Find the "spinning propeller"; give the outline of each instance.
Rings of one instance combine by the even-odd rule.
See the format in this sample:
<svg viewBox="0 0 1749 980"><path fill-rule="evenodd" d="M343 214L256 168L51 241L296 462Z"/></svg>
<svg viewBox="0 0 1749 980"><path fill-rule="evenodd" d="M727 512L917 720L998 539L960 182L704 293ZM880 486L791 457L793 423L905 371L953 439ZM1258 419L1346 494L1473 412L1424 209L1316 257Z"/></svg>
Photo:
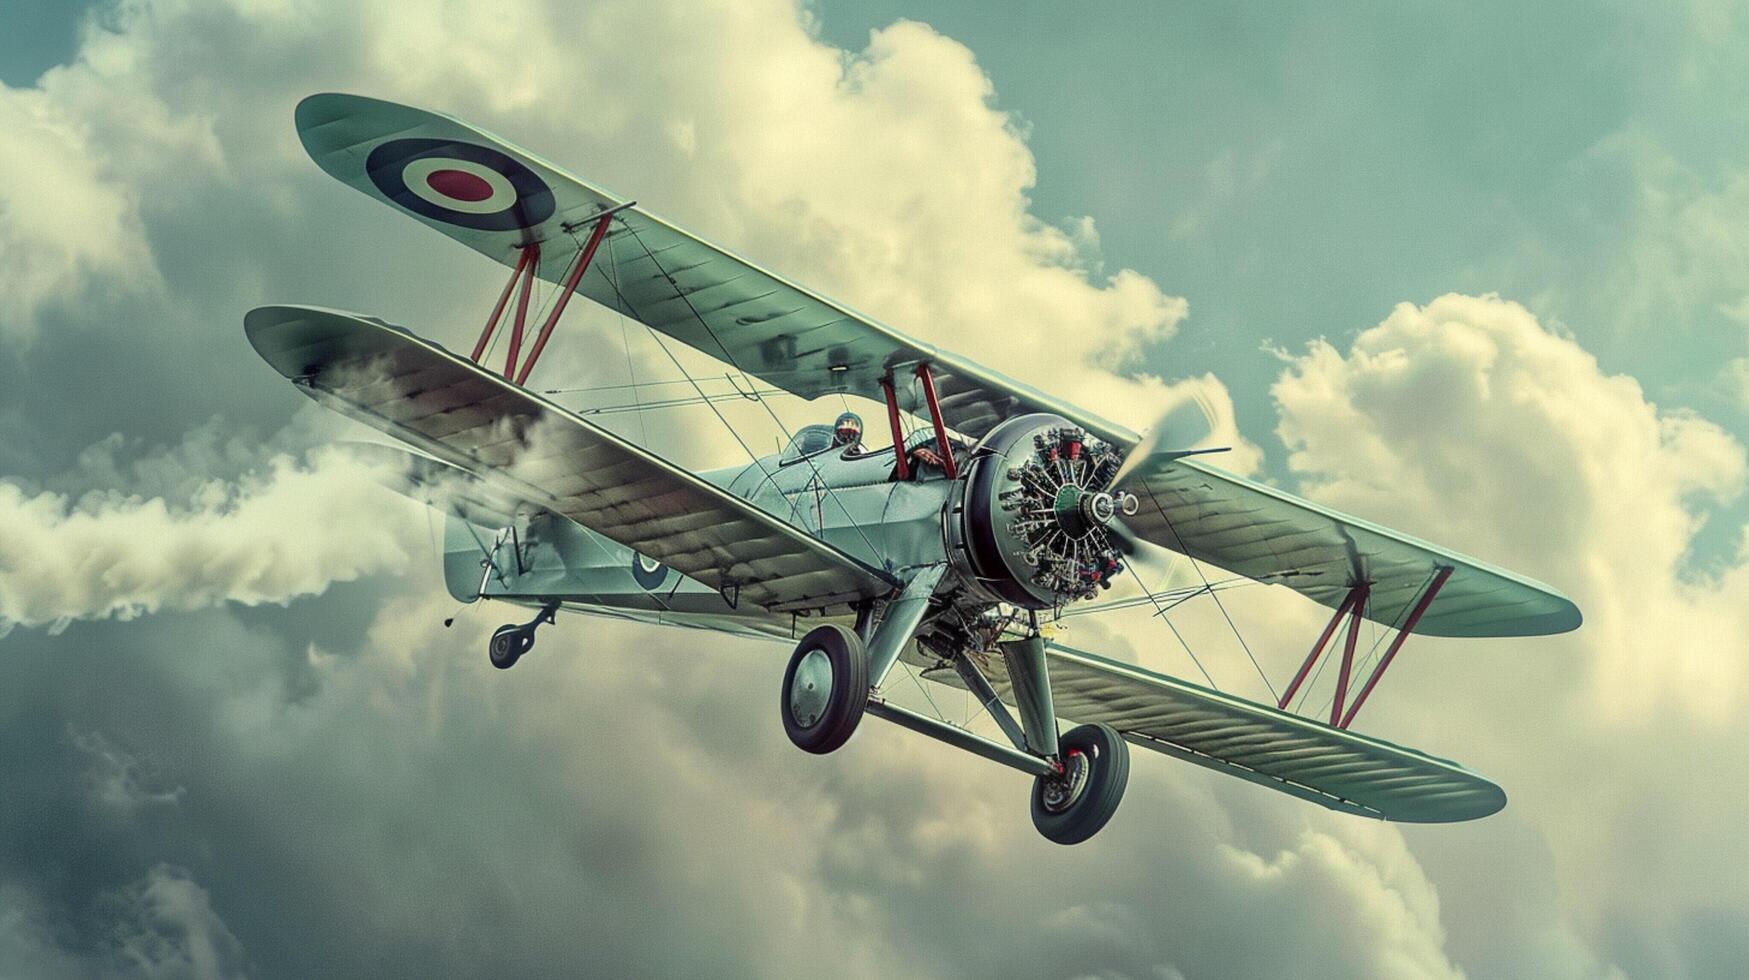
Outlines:
<svg viewBox="0 0 1749 980"><path fill-rule="evenodd" d="M1008 447L997 499L1006 536L1019 552L1017 564L1028 573L1030 592L1050 594L1058 604L1092 597L1107 588L1128 563L1157 564L1154 548L1125 525L1123 518L1134 516L1143 504L1136 491L1149 471L1186 456L1222 449L1189 449L1213 432L1214 414L1207 400L1198 395L1179 403L1128 455L1073 424L1043 425L1032 430L1030 448L1018 439Z"/></svg>
<svg viewBox="0 0 1749 980"><path fill-rule="evenodd" d="M1120 486L1146 463L1159 464L1192 455L1226 451L1230 447L1190 448L1207 439L1214 432L1215 416L1213 407L1202 392L1198 391L1168 411L1130 452L1112 479L1112 486Z"/></svg>

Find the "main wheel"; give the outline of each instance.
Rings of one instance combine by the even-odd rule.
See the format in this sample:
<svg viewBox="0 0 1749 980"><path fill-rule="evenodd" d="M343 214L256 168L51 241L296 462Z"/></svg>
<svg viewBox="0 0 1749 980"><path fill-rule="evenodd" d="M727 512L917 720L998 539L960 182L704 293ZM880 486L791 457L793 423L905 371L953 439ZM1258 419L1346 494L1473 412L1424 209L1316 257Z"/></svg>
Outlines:
<svg viewBox="0 0 1749 980"><path fill-rule="evenodd" d="M1105 724L1087 724L1073 729L1059 739L1060 757L1064 764L1064 773L1037 777L1032 797L1032 815L1035 826L1044 837L1059 844L1070 845L1087 840L1105 826L1121 802L1127 782L1129 763L1127 744L1115 730Z"/></svg>
<svg viewBox="0 0 1749 980"><path fill-rule="evenodd" d="M868 696L867 659L862 641L853 631L841 625L829 624L812 629L796 647L784 675L780 707L786 732L795 745L814 754L826 754L846 743L863 716Z"/></svg>
<svg viewBox="0 0 1749 980"><path fill-rule="evenodd" d="M530 626L521 626L510 624L501 627L495 631L489 642L489 657L493 666L499 669L507 669L515 665L521 657L532 648L534 641L534 629Z"/></svg>

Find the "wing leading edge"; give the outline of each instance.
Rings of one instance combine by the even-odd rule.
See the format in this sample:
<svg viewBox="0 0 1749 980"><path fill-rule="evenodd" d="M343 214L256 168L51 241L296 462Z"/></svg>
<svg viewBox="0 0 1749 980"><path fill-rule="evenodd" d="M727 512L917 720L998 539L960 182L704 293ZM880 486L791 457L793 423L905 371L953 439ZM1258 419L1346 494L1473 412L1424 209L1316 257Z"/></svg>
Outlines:
<svg viewBox="0 0 1749 980"><path fill-rule="evenodd" d="M885 596L895 587L884 575L834 547L449 351L381 321L311 307L271 306L250 311L245 327L252 345L277 371L326 404L505 489L517 499L540 505L741 600L772 610L819 608Z"/></svg>

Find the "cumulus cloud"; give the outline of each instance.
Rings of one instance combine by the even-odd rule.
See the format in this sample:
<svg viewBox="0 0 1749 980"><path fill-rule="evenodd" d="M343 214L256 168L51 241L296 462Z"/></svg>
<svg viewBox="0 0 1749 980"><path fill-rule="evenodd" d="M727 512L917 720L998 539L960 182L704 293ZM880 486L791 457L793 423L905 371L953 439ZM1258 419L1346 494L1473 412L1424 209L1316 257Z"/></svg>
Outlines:
<svg viewBox="0 0 1749 980"><path fill-rule="evenodd" d="M249 975L249 965L242 946L213 907L210 894L183 869L160 862L138 878L95 897L91 914L92 936L76 937L56 922L37 893L7 882L0 882L0 968L12 975L49 979L99 976L178 980L222 980Z"/></svg>
<svg viewBox="0 0 1749 980"><path fill-rule="evenodd" d="M1719 657L1717 637L1746 632L1736 574L1722 582L1688 581L1685 558L1709 506L1733 499L1742 490L1746 466L1743 446L1716 425L1687 412L1660 412L1630 376L1608 374L1572 339L1550 331L1522 306L1496 298L1449 295L1422 307L1402 304L1381 325L1361 333L1347 353L1316 342L1271 389L1282 411L1279 433L1292 452L1287 462L1313 496L1435 540L1446 540L1572 591L1588 614L1583 637L1596 656L1587 663L1599 710L1638 716L1672 700L1722 719L1744 694L1742 660ZM1653 648L1638 641L1648 621L1688 624Z"/></svg>
<svg viewBox="0 0 1749 980"><path fill-rule="evenodd" d="M261 8L234 15L221 3L181 2L122 8L110 31L94 32L80 63L45 77L45 90L151 164L132 175L132 191L164 211L211 208L211 198L189 202L191 173L220 190L242 185L284 214L289 181L305 182L393 246L374 252L371 309L444 339L463 296L484 309L490 286L473 295L454 283L423 291L392 288L394 279L431 277L430 253L470 259L484 281L498 276L428 232L320 179L291 138L288 110L303 92L338 87L400 99L466 117L790 276L925 339L976 354L992 366L1137 428L1151 424L1180 393L1146 368L1143 353L1174 336L1187 305L1132 269L1104 273L1090 220L1047 225L1030 212L1036 166L1023 138L968 49L922 24L902 22L875 33L863 52L846 53L812 36L789 3L708 5L679 18L643 4L599 4L557 31L539 5L484 15L467 48L434 60L424 39L451 36L471 12L371 4L315 10L295 22ZM599 332L569 338L551 353L542 377L584 382L602 373L601 346L619 347L618 325L599 315L576 314ZM269 36L284 73L268 81L258 74L215 98L195 81L201 71L226 70ZM222 50L191 41L179 29L235 17L239 43ZM143 103L127 128L95 93L119 91ZM1218 382L1204 383L1219 403L1228 399ZM638 355L666 361L645 342ZM304 67L338 60L339 71Z"/></svg>
<svg viewBox="0 0 1749 980"><path fill-rule="evenodd" d="M0 144L0 253L6 257L0 268L0 337L15 341L30 340L37 332L39 315L47 308L76 302L89 289L114 281L152 288L158 276L138 213L134 187L103 174L88 122L42 91L12 89L0 84L0 130L8 135Z"/></svg>
<svg viewBox="0 0 1749 980"><path fill-rule="evenodd" d="M1727 936L1745 926L1739 916L1695 926L1699 907L1744 908L1749 899L1741 876L1720 876L1709 869L1748 862L1736 817L1749 809L1749 783L1707 778L1697 760L1732 756L1749 738L1741 713L1749 630L1749 567L1740 556L1713 573L1692 569L1688 554L1708 514L1741 493L1745 471L1744 447L1717 426L1688 412L1659 409L1629 376L1608 373L1571 338L1546 327L1522 307L1499 298L1448 295L1421 306L1403 304L1344 350L1319 341L1294 358L1273 389L1290 466L1315 498L1532 574L1570 593L1587 615L1580 632L1557 639L1477 642L1416 640L1387 684L1438 691L1452 713L1428 714L1425 699L1408 693L1368 703L1387 731L1428 732L1463 727L1467 760L1504 782L1513 798L1510 818L1541 827L1559 869L1564 904L1623 961L1658 973L1704 970L1689 929Z"/></svg>

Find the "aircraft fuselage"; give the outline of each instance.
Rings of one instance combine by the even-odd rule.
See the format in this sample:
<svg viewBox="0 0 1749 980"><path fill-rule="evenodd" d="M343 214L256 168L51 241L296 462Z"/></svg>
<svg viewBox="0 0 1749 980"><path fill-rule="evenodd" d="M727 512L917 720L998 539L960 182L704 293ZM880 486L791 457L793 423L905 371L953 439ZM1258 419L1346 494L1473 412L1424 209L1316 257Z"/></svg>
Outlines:
<svg viewBox="0 0 1749 980"><path fill-rule="evenodd" d="M480 528L451 515L446 522L444 566L447 589L461 602L484 596L537 607L557 602L566 608L647 622L784 638L817 623L734 601L707 585L563 518L542 514L508 529ZM891 448L857 455L834 446L811 453L780 452L745 465L698 473L700 477L813 534L874 567L891 573L944 560L943 513L952 485L938 469L925 467L909 481L894 481L895 456Z"/></svg>

